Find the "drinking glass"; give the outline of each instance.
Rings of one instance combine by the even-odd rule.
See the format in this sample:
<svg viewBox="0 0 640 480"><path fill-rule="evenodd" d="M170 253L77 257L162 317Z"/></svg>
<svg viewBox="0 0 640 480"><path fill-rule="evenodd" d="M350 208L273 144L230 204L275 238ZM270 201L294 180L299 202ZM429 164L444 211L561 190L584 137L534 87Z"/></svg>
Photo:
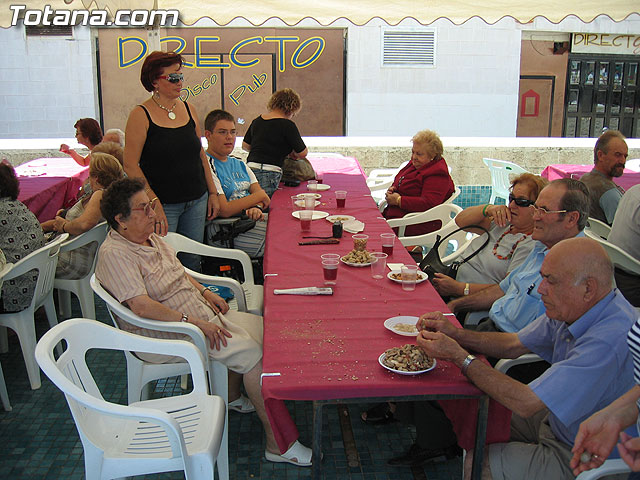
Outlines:
<svg viewBox="0 0 640 480"><path fill-rule="evenodd" d="M335 191L337 208L344 208L346 204L346 201L347 191L338 190L340 191Z"/></svg>
<svg viewBox="0 0 640 480"><path fill-rule="evenodd" d="M335 259L323 259L321 263L323 268L324 282L325 285L335 285L337 282L337 276L338 272L339 260Z"/></svg>
<svg viewBox="0 0 640 480"><path fill-rule="evenodd" d="M402 289L406 291L411 291L415 290L417 278L418 265L402 265L401 269Z"/></svg>
<svg viewBox="0 0 640 480"><path fill-rule="evenodd" d="M313 210L299 210L298 215L299 213L301 232L309 232L311 228L311 224L313 216Z"/></svg>
<svg viewBox="0 0 640 480"><path fill-rule="evenodd" d="M384 277L385 273L386 267L387 254L382 252L373 252L369 254L372 258L373 263L371 265L371 269L372 277L376 279L380 279Z"/></svg>
<svg viewBox="0 0 640 480"><path fill-rule="evenodd" d="M395 238L395 234L391 233L384 233L380 235L383 252L390 256L393 254L394 242Z"/></svg>

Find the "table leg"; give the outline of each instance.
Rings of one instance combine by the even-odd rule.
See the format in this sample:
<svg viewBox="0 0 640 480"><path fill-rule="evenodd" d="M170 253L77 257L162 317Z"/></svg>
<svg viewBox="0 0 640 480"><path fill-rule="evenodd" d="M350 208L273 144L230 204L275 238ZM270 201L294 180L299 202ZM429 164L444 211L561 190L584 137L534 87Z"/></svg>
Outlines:
<svg viewBox="0 0 640 480"><path fill-rule="evenodd" d="M322 425L323 421L322 414L323 402L313 401L313 420L312 453L313 451L312 460L313 463L312 468L312 478L318 480L321 478L322 447Z"/></svg>
<svg viewBox="0 0 640 480"><path fill-rule="evenodd" d="M474 454L472 464L471 479L476 480L481 480L483 462L484 450L486 439L488 417L489 397L485 395L479 398L478 403L476 434L474 449Z"/></svg>

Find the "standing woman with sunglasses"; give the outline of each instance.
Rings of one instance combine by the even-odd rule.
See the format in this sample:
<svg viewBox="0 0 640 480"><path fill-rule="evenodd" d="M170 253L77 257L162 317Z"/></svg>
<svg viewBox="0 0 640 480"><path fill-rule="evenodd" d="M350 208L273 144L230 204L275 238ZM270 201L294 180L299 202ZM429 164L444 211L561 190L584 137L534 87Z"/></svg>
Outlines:
<svg viewBox="0 0 640 480"><path fill-rule="evenodd" d="M201 142L201 130L197 113L192 105L180 99L183 80L182 68L183 62L181 55L171 52L155 51L148 55L143 64L140 79L145 89L153 94L142 104L133 108L128 118L125 135L124 169L130 178L143 178L147 182L146 192L152 202L156 214L155 232L163 236L169 231L177 232L199 242L203 241L205 220L215 218L219 209L217 193ZM182 259L185 266L196 271L200 271L199 256L185 255Z"/></svg>
<svg viewBox="0 0 640 480"><path fill-rule="evenodd" d="M459 267L456 279L437 273L432 282L439 294L444 297L452 296L457 297L468 295L498 283L527 258L534 245L531 235L533 231L533 209L529 208L536 200L540 192L548 182L542 177L525 172L512 180L508 205L493 205L489 204L470 207L459 213L455 219L458 226L462 228L468 225L479 225L487 230L490 238L489 243L475 256ZM473 240L465 252L465 256L473 252L485 243L487 234L478 229L468 228L467 231L482 234Z"/></svg>

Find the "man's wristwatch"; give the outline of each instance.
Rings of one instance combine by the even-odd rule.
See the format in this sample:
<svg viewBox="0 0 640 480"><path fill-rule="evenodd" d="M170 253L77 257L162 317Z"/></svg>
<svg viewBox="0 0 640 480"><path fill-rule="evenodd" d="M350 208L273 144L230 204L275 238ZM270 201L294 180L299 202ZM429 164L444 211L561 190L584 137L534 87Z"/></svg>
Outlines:
<svg viewBox="0 0 640 480"><path fill-rule="evenodd" d="M469 283L466 283L463 291L463 295L465 296L469 295L470 292L469 287Z"/></svg>
<svg viewBox="0 0 640 480"><path fill-rule="evenodd" d="M461 367L461 373L466 376L469 365L475 360L476 360L476 356L469 354L465 359L462 364Z"/></svg>
<svg viewBox="0 0 640 480"><path fill-rule="evenodd" d="M189 315L185 313L181 313L181 317L180 321L183 322L187 322L188 324Z"/></svg>

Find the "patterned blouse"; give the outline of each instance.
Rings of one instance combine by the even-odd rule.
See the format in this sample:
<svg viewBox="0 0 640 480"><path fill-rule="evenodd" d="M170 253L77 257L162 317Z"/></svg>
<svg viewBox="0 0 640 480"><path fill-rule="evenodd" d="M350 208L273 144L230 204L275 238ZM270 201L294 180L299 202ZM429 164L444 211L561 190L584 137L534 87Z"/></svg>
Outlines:
<svg viewBox="0 0 640 480"><path fill-rule="evenodd" d="M0 198L0 248L4 253L8 263L14 263L45 245L43 230L35 215L21 202L8 197ZM37 279L37 271L33 270L14 279L5 281L2 285L1 299L3 311L8 312L15 312L23 310L29 306L33 296Z"/></svg>

